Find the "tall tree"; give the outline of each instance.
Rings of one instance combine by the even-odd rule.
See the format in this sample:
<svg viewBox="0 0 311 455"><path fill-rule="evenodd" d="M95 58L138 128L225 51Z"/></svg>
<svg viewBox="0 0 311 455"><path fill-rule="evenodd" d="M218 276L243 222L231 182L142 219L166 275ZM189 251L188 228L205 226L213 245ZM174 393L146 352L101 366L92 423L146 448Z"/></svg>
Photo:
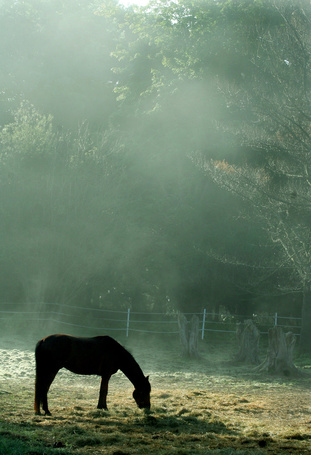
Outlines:
<svg viewBox="0 0 311 455"><path fill-rule="evenodd" d="M224 2L202 1L194 2L182 1L177 3L158 0L139 10L130 9L122 16L120 26L123 31L115 53L116 59L114 70L118 78L118 83L115 89L119 104L119 114L114 119L114 125L118 125L118 134L122 135L132 159L137 160L138 168L153 169L166 192L158 195L167 197L171 202L170 222L179 232L179 226L186 221L194 228L182 231L180 247L183 252L178 257L182 278L177 294L183 308L195 301L198 307L213 294L217 302L235 300L224 298L223 291L224 287L218 277L212 279L214 258L207 254L211 243L222 252L226 248L232 248L234 242L236 252L243 249L246 254L245 241L242 249L242 237L231 233L241 230L232 218L237 216L238 204L231 199L226 210L219 215L219 205L223 196L210 185L204 183L192 166L190 156L194 151L203 152L209 157L229 157L241 155L238 145L234 148L230 136L214 126L228 119L228 103L223 91L219 90L219 80L237 83L243 80L242 71L247 72L252 65L248 56L250 44L245 28L233 29L232 25L238 16L243 21L248 20L248 15L256 18L259 8L244 8L240 5L240 12L225 7ZM235 282L238 276L245 282L246 271L235 272ZM253 254L253 246L248 246L249 255ZM252 45L254 50L256 40L252 37ZM265 19L270 12L265 11ZM242 292L235 290L238 296ZM172 204L176 197L177 204ZM190 198L186 190L191 192Z"/></svg>
<svg viewBox="0 0 311 455"><path fill-rule="evenodd" d="M263 220L273 242L279 245L283 255L280 264L292 268L293 278L303 293L301 347L311 352L311 254L311 242L310 219L311 212L310 169L311 164L310 105L310 62L311 52L310 3L303 1L282 3L252 2L260 7L261 15L249 16L252 20L246 24L242 22L240 16L236 15L233 25L239 32L250 33L254 36L247 55L250 71L242 77L241 81L230 85L226 93L231 110L235 112L235 121L230 125L236 129L230 136L244 152L244 159L238 163L218 160L210 161L203 159L202 166L217 183L238 194L256 208L257 215ZM273 20L264 20L266 13L273 10ZM241 8L241 4L234 2L233 9Z"/></svg>

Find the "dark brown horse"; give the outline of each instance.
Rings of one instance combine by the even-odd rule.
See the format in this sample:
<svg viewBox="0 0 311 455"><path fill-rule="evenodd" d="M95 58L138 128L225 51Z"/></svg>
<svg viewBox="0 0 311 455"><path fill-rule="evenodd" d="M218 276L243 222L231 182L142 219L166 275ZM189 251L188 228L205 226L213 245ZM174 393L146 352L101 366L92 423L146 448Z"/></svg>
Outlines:
<svg viewBox="0 0 311 455"><path fill-rule="evenodd" d="M108 336L99 336L92 338L74 337L69 335L59 334L55 334L42 339L37 343L35 353L36 365L35 401L34 405L35 413L40 415L40 403L46 415L51 415L48 407L47 394L51 384L60 368L65 368L77 374L90 375L97 375L101 376L101 382L98 405L99 409L107 409L106 399L108 391L108 384L110 377L120 369L128 378L133 384L135 388L133 396L139 408L143 408L150 409L150 396L151 388L148 377L145 377L140 367L131 354L115 340Z"/></svg>

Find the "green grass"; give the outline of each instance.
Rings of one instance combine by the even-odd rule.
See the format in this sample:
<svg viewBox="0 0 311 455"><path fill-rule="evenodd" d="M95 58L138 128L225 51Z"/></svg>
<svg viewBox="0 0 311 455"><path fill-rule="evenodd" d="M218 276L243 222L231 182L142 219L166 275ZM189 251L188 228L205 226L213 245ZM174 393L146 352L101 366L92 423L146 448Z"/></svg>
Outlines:
<svg viewBox="0 0 311 455"><path fill-rule="evenodd" d="M35 431L29 431L27 436L20 431L17 425L10 424L11 431L5 430L0 429L0 455L47 455L57 455L55 454L64 455L72 455L73 452L64 448L60 447L56 442L53 446L49 446L37 440L36 437Z"/></svg>

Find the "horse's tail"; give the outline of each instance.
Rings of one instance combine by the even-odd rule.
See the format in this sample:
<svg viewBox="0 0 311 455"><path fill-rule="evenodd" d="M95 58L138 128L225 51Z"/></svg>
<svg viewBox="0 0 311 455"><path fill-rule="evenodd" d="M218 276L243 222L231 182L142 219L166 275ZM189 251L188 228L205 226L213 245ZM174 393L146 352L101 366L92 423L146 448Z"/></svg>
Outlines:
<svg viewBox="0 0 311 455"><path fill-rule="evenodd" d="M38 341L36 345L35 352L36 360L37 358L40 354L41 349L42 349L41 347L43 343L43 339L42 339Z"/></svg>
<svg viewBox="0 0 311 455"><path fill-rule="evenodd" d="M40 414L40 406L42 399L42 382L43 378L42 378L44 371L44 361L42 355L42 346L43 340L40 340L37 344L35 350L36 369L35 384L35 392L34 409L36 414Z"/></svg>
<svg viewBox="0 0 311 455"><path fill-rule="evenodd" d="M36 374L42 369L44 361L44 357L42 354L42 348L43 340L40 340L36 345L35 352L36 370Z"/></svg>

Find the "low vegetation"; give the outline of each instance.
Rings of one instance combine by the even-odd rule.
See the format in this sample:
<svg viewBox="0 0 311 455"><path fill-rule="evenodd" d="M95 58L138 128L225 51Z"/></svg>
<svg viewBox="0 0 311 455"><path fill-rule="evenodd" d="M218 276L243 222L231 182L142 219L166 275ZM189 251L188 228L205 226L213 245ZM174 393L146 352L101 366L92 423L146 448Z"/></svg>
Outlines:
<svg viewBox="0 0 311 455"><path fill-rule="evenodd" d="M95 454L121 455L148 454L167 455L171 454L192 455L215 454L219 455L274 454L286 453L297 454L309 453L311 438L311 426L310 381L307 373L310 359L303 358L297 361L306 375L294 380L268 376L252 372L252 367L233 365L228 362L223 350L201 345L201 359L187 362L176 354L176 345L169 343L170 349L160 346L150 357L151 347L144 342L144 351L133 348L146 373L150 373L152 385L152 411L145 412L138 409L132 397L132 384L119 372L111 380L108 398L108 411L96 410L99 387L99 378L74 375L63 370L58 375L50 390L49 397L52 417L35 416L33 411L34 361L31 350L18 348L10 349L6 343L0 351L1 364L0 389L1 414L0 421L0 455L13 453L23 455L62 455Z"/></svg>

